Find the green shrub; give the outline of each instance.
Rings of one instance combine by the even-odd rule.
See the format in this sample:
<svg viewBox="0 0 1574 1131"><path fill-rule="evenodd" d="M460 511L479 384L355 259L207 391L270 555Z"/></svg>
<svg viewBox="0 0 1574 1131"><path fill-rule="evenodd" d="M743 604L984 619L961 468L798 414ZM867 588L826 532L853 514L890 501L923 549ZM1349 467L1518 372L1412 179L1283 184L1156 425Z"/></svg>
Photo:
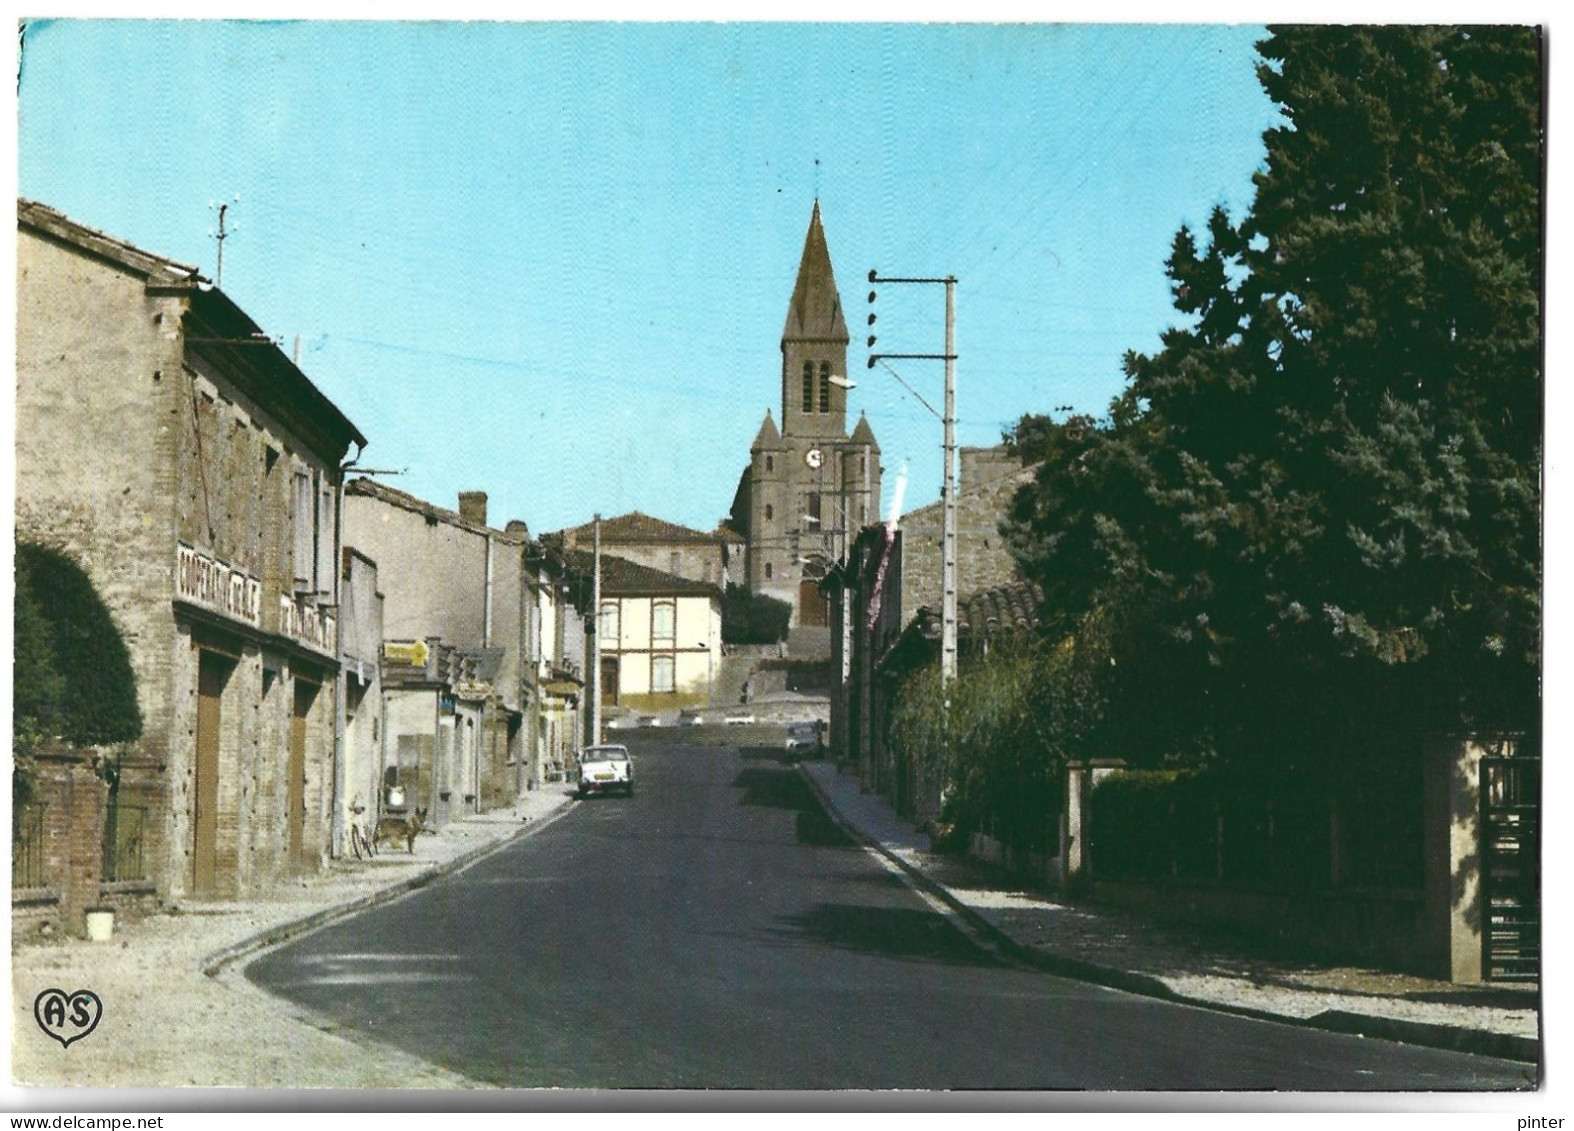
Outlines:
<svg viewBox="0 0 1574 1131"><path fill-rule="evenodd" d="M52 737L78 747L126 742L141 736L142 722L129 652L111 615L84 570L62 552L22 541L16 546L15 647L13 739L19 747Z"/></svg>
<svg viewBox="0 0 1574 1131"><path fill-rule="evenodd" d="M757 594L747 587L736 584L727 584L722 607L722 633L724 642L730 644L771 644L786 639L793 609L790 603L762 594Z"/></svg>

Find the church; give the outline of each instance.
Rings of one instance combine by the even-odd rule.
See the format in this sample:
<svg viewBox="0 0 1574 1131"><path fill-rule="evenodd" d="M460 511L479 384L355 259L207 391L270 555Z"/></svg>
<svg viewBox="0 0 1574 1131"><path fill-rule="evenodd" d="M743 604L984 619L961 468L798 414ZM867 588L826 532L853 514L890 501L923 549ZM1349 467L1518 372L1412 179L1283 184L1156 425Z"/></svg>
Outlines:
<svg viewBox="0 0 1574 1131"><path fill-rule="evenodd" d="M751 589L791 603L794 651L829 652L828 607L817 585L863 526L878 519L881 490L880 450L871 426L862 414L849 435L846 424L849 334L816 199L811 217L781 339L780 425L768 408L738 483L728 523L745 541L745 576Z"/></svg>

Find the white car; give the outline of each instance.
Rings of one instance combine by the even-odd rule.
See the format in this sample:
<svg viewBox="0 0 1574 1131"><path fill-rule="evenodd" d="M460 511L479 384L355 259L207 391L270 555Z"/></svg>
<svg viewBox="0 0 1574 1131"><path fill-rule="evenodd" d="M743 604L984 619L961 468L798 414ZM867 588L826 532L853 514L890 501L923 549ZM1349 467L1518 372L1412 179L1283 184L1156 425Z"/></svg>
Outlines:
<svg viewBox="0 0 1574 1131"><path fill-rule="evenodd" d="M797 722L789 725L784 745L785 754L789 762L806 754L817 758L823 750L819 724L812 722Z"/></svg>
<svg viewBox="0 0 1574 1131"><path fill-rule="evenodd" d="M726 725L751 725L755 723L755 717L752 713L742 712L740 713L730 713L726 715L725 720Z"/></svg>
<svg viewBox="0 0 1574 1131"><path fill-rule="evenodd" d="M584 798L594 793L605 793L617 790L628 796L633 795L632 759L627 748L621 745L602 745L584 748L579 757L578 797Z"/></svg>

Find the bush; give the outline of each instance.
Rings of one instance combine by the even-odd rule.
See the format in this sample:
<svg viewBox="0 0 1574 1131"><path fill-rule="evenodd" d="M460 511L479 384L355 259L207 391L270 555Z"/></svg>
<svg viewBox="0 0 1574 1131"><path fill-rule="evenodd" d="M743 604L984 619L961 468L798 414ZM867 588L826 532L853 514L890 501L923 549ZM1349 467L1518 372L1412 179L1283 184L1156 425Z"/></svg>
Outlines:
<svg viewBox="0 0 1574 1131"><path fill-rule="evenodd" d="M129 653L111 615L81 567L59 551L20 541L16 546L15 647L13 739L19 747L52 737L78 747L126 742L141 736L142 722Z"/></svg>
<svg viewBox="0 0 1574 1131"><path fill-rule="evenodd" d="M772 644L787 638L792 611L792 604L763 594L757 594L743 585L727 584L722 607L722 633L724 642L730 644Z"/></svg>
<svg viewBox="0 0 1574 1131"><path fill-rule="evenodd" d="M1065 761L1083 744L1085 728L1096 712L1070 642L1054 648L1034 638L1003 636L989 656L962 669L951 687L949 715L942 696L938 668L932 665L908 674L899 687L892 715L891 742L902 758L924 768L927 777L945 784L945 805L940 822L951 839L964 845L973 831L986 831L1016 850L1049 851L1060 808Z"/></svg>

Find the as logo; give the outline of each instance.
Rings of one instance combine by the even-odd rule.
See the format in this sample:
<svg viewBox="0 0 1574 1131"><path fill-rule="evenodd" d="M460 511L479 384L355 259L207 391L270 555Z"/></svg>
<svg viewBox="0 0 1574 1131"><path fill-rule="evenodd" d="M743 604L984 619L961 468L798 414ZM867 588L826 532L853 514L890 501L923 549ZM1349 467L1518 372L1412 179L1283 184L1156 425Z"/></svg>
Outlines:
<svg viewBox="0 0 1574 1131"><path fill-rule="evenodd" d="M89 990L79 990L69 995L59 989L50 988L40 993L35 1000L34 1009L35 1019L44 1032L58 1041L65 1047L91 1033L98 1024L103 1012L102 1003L96 994Z"/></svg>

